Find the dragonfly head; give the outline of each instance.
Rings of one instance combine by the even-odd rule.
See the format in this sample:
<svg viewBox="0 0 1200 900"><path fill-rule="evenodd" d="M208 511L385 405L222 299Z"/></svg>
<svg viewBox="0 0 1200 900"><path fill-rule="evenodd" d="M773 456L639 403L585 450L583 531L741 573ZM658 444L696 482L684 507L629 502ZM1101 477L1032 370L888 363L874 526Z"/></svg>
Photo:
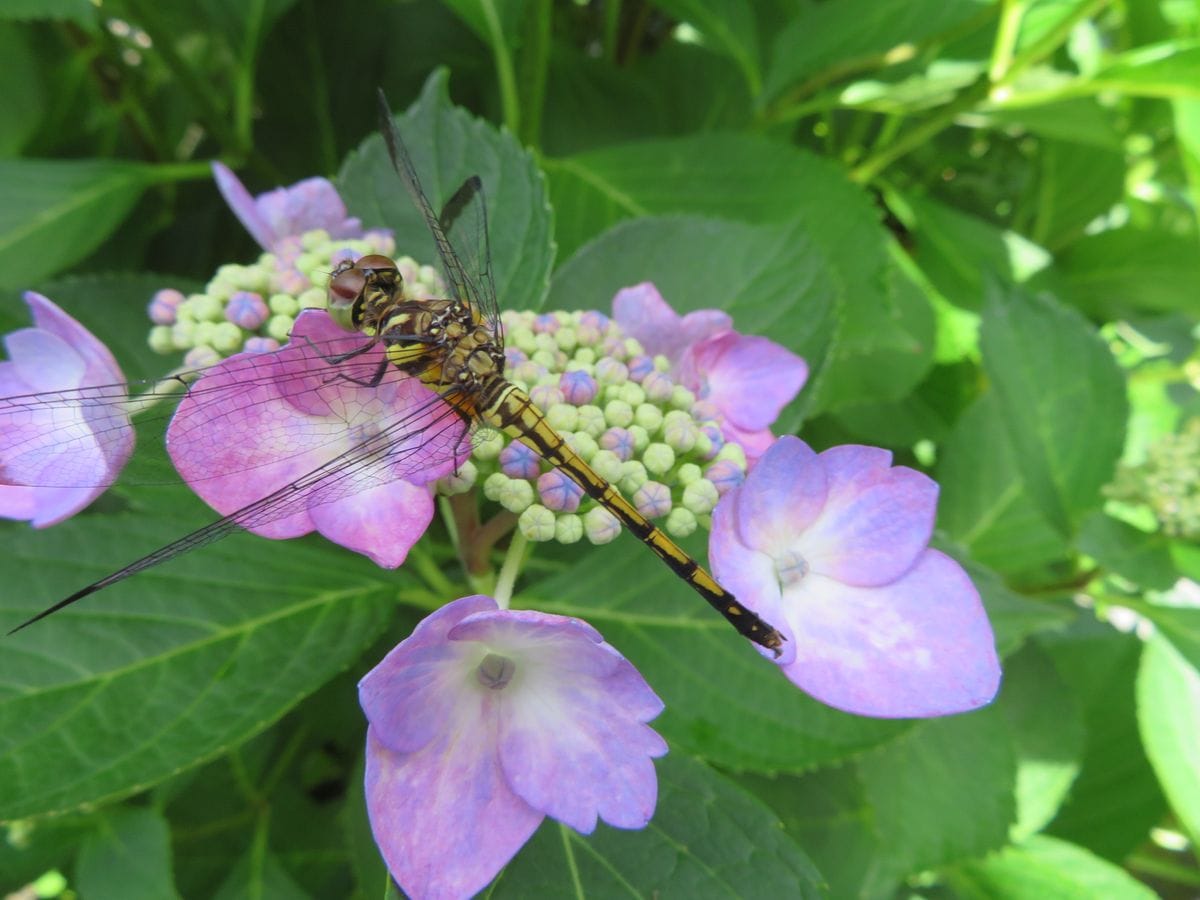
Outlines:
<svg viewBox="0 0 1200 900"><path fill-rule="evenodd" d="M331 274L328 289L328 303L329 313L340 326L349 330L358 330L362 328L370 302L391 298L399 292L402 282L396 263L388 257L372 253L353 262L345 261L338 264Z"/></svg>

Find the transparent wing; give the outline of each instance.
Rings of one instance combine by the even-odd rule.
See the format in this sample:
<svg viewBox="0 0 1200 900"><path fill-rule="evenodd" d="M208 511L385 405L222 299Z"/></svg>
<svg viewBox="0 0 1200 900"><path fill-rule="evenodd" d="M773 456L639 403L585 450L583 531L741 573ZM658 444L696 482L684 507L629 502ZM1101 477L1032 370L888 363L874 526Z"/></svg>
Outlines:
<svg viewBox="0 0 1200 900"><path fill-rule="evenodd" d="M432 235L446 276L455 298L472 306L483 320L490 324L499 340L499 313L491 267L487 228L486 202L479 176L468 178L445 205L441 217L435 216L432 205L423 190L410 156L396 128L385 95L379 90L378 99L380 126L393 166L423 217ZM456 240L447 235L451 230Z"/></svg>

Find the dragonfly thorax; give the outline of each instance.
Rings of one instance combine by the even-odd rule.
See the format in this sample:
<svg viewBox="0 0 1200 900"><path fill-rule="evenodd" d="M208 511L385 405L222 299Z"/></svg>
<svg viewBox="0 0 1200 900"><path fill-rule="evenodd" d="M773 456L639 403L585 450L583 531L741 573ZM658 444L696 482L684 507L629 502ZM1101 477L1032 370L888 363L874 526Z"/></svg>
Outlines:
<svg viewBox="0 0 1200 900"><path fill-rule="evenodd" d="M488 405L499 384L503 383L505 356L493 330L472 307L456 299L411 299L404 297L402 280L395 264L386 257L371 255L352 264L344 263L332 275L330 285L330 305L349 311L350 325L384 343L389 361L440 393L464 414L474 417L479 409Z"/></svg>

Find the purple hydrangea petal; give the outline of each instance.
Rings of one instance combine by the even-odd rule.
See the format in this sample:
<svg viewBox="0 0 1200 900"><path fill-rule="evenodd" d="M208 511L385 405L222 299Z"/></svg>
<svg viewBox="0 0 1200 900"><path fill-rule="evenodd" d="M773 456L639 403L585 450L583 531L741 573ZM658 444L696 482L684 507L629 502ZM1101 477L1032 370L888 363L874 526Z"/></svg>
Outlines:
<svg viewBox="0 0 1200 900"><path fill-rule="evenodd" d="M253 197L247 190L230 168L215 160L212 164L213 175L219 191L234 214L257 243L266 250L273 249L277 236L274 232L270 223L258 208Z"/></svg>
<svg viewBox="0 0 1200 900"><path fill-rule="evenodd" d="M748 545L774 556L790 551L797 540L822 512L827 498L827 475L819 457L803 441L786 435L773 444L753 468L753 477L723 498L722 503L731 502L731 497L738 505L738 528L741 539Z"/></svg>
<svg viewBox="0 0 1200 900"><path fill-rule="evenodd" d="M240 353L211 368L181 403L167 433L168 449L179 473L202 498L222 514L230 514L305 476L394 425L395 436L385 455L359 461L360 469L345 471L295 495L262 519L243 523L251 532L273 538L294 537L317 528L314 513L336 531L360 516L362 502L354 495L367 487L400 479L421 486L452 472L456 464L455 455L467 452L461 420L416 379L393 377L374 387L332 376L323 354L342 352L342 340L358 344L321 312L307 311L297 318L289 346L273 354ZM385 551L374 538L384 538L378 530L365 545L361 528L348 528L356 550L368 545L372 556L395 559L408 551L411 528L397 528L392 536L393 546ZM341 371L369 378L382 359L382 348L358 355ZM427 522L427 508L422 504L399 511L422 528ZM347 503L345 518L328 505Z"/></svg>
<svg viewBox="0 0 1200 900"><path fill-rule="evenodd" d="M367 556L379 567L393 569L403 564L411 547L421 538L433 517L435 509L430 487L412 485L405 481L394 481L342 498L338 502L315 505L310 511L312 523L324 537L349 549Z"/></svg>
<svg viewBox="0 0 1200 900"><path fill-rule="evenodd" d="M252 197L232 171L221 163L215 162L211 165L218 189L234 213L254 239L267 251L279 250L282 241L314 229L324 229L333 238L361 237L363 233L360 220L347 216L344 203L331 183L324 178L308 178L288 188L280 188Z"/></svg>
<svg viewBox="0 0 1200 900"><path fill-rule="evenodd" d="M780 345L764 337L743 335L728 331L694 343L685 350L679 363L680 378L692 389L702 386L701 395L716 404L725 420L742 431L753 432L767 429L775 420L784 406L794 398L807 379L808 367L803 359Z"/></svg>
<svg viewBox="0 0 1200 900"><path fill-rule="evenodd" d="M796 647L795 661L783 668L788 678L812 696L832 706L855 714L893 718L935 716L970 710L990 702L999 687L1000 672L992 632L974 586L960 565L940 552L930 548L904 577L884 587L859 588L814 574L786 591L785 604Z"/></svg>
<svg viewBox="0 0 1200 900"><path fill-rule="evenodd" d="M410 636L394 649L358 683L360 703L380 742L400 753L410 753L425 747L443 726L445 711L453 707L464 684L472 681L471 670L483 654L469 644L448 641L448 633L464 619L477 613L497 610L494 599L485 595L472 595L448 603L421 621Z"/></svg>
<svg viewBox="0 0 1200 900"><path fill-rule="evenodd" d="M783 595L773 559L767 554L746 545L738 535L736 490L722 497L713 511L709 545L709 560L715 579L736 597L739 602L781 632L785 638L781 656L776 659L774 652L754 645L763 655L784 665L796 656L796 644L790 632L790 622L783 609Z"/></svg>
<svg viewBox="0 0 1200 900"><path fill-rule="evenodd" d="M850 585L867 586L887 584L904 574L924 550L931 535L936 515L938 485L924 474L905 467L889 468L890 454L876 449L849 445L828 450L819 455L830 482L827 501L819 519L800 541L797 549L813 570ZM867 468L872 461L883 466Z"/></svg>
<svg viewBox="0 0 1200 900"><path fill-rule="evenodd" d="M533 834L545 816L531 808L510 789L498 761L493 737L485 727L454 729L416 753L400 754L379 743L372 728L368 730L366 777L367 806L373 834L393 877L409 896L430 900L461 900L483 889Z"/></svg>
<svg viewBox="0 0 1200 900"><path fill-rule="evenodd" d="M43 295L28 291L24 296L36 326L8 334L5 343L10 359L0 363L0 394L11 397L48 391L77 392L78 401L73 407L59 406L53 413L14 405L0 416L0 516L27 519L37 528L53 525L83 509L113 482L133 451L134 435L123 401L124 376L112 355L87 329Z"/></svg>
<svg viewBox="0 0 1200 900"><path fill-rule="evenodd" d="M360 683L360 700L371 724L368 733L366 793L372 828L394 878L413 896L460 897L481 889L504 866L548 813L577 828L591 831L598 816L619 827L641 827L649 820L657 798L652 758L666 753L666 743L644 723L662 711L662 703L632 666L590 626L580 620L528 611L499 610L491 598L476 596L457 600L430 616Z"/></svg>
<svg viewBox="0 0 1200 900"><path fill-rule="evenodd" d="M618 291L613 300L614 317L624 333L637 339L647 354L654 355L663 354L674 364L688 345L732 328L732 319L720 310L699 310L681 317L667 303L652 283L644 282Z"/></svg>

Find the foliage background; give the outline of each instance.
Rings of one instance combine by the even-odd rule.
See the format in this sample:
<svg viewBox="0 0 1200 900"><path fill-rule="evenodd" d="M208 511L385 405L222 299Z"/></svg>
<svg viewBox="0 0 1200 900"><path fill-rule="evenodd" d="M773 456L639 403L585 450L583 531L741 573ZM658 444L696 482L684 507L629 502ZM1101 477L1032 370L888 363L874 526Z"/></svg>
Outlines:
<svg viewBox="0 0 1200 900"><path fill-rule="evenodd" d="M1189 897L1200 891L1200 675L1196 482L1198 207L1200 195L1200 9L1185 0L811 0L610 2L196 2L10 0L0 11L0 324L5 332L27 321L19 291L34 287L66 305L112 346L131 377L151 377L168 366L144 348L144 304L156 287L201 285L218 265L258 253L215 193L207 161L226 160L256 192L316 174L335 177L354 214L417 239L406 201L382 171L372 112L376 84L411 115L402 123L430 192L441 196L474 170L487 182L502 301L515 308L605 308L615 288L652 276L675 308L727 307L741 331L765 333L807 356L815 376L782 423L817 447L856 441L886 446L942 483L938 542L970 567L992 616L1007 675L999 701L978 713L925 723L859 720L807 701L742 646L628 537L597 552L538 552L517 602L587 617L644 672L669 705L656 724L670 741L658 816L646 832L579 836L548 822L491 889L495 896L724 896ZM380 897L387 885L362 814L358 678L432 606L468 591L436 534L407 567L387 574L314 538L277 544L241 536L137 578L2 644L0 673L0 887L12 891L38 878L44 896ZM179 487L128 484L68 524L37 535L17 523L3 527L1 608L8 624L208 518Z"/></svg>

